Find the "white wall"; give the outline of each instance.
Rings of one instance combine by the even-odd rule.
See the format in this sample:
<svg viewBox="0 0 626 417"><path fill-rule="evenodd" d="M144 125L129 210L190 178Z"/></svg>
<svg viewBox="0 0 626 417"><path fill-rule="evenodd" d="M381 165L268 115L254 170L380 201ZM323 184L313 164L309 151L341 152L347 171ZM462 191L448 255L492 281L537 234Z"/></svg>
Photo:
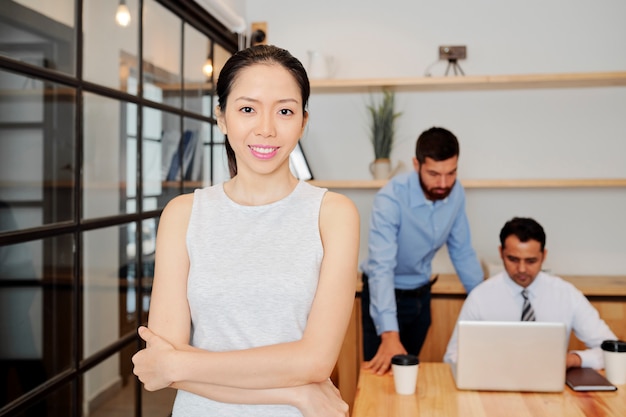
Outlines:
<svg viewBox="0 0 626 417"><path fill-rule="evenodd" d="M517 2L488 0L427 2L420 0L357 0L298 2L287 0L251 0L246 2L246 21L267 21L269 42L288 49L307 66L307 51L314 50L334 56L338 64L336 78L420 77L429 69L433 76L443 76L448 62L437 61L439 44L467 44L468 58L460 63L467 75L548 73L626 70L626 26L622 23L626 12L626 3L620 0L562 0ZM418 133L436 124L451 129L461 141L460 179L514 178L626 178L626 129L622 122L626 113L626 87L601 88L451 92L398 92L396 110L404 112L397 125L397 143L391 158L409 167ZM626 242L620 237L626 228L626 190L622 188L596 189L563 189L467 190L468 211L476 249L480 257L497 264L497 235L504 222L514 216L533 216L546 227L549 255L545 267L560 274L626 274ZM366 93L313 93L310 102L311 120L302 144L316 179L371 179L368 166L374 156L368 138L366 106L378 92ZM362 217L361 260L366 256L367 232L373 191L343 191L357 201ZM433 265L437 272L454 271L443 250Z"/></svg>

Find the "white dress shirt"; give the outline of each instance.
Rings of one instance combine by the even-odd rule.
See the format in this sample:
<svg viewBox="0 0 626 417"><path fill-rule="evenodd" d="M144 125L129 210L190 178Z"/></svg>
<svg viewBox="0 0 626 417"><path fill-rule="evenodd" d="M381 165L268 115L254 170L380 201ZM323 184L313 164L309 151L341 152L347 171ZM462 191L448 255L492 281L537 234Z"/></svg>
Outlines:
<svg viewBox="0 0 626 417"><path fill-rule="evenodd" d="M582 366L601 370L604 366L603 354L600 346L603 340L618 338L600 317L598 312L575 286L561 278L540 272L531 285L527 287L530 301L535 313L537 322L563 322L567 327L567 335L573 330L577 338L587 346L588 350L574 351L582 358ZM514 282L506 272L501 272L478 285L467 297L460 312L458 320L477 321L520 321L523 299L521 293L523 288ZM444 362L454 364L457 359L457 327L456 325L444 356Z"/></svg>

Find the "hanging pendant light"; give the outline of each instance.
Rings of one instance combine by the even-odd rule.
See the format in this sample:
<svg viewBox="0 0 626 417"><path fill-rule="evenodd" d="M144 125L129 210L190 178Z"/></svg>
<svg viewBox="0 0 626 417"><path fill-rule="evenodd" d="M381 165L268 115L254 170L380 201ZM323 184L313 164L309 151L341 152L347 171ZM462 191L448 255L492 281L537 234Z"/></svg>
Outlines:
<svg viewBox="0 0 626 417"><path fill-rule="evenodd" d="M213 65L212 60L210 55L209 55L206 60L202 68L202 71L204 75L208 78L212 77L213 71Z"/></svg>
<svg viewBox="0 0 626 417"><path fill-rule="evenodd" d="M129 9L126 4L126 0L120 0L118 7L116 12L115 19L118 25L122 27L126 27L130 24L131 18Z"/></svg>

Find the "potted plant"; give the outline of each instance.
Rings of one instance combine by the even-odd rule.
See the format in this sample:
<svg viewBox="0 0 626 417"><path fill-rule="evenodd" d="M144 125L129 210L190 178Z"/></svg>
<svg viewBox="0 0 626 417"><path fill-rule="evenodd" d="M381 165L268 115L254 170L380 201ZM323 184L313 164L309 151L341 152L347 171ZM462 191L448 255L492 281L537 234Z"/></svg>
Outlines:
<svg viewBox="0 0 626 417"><path fill-rule="evenodd" d="M370 169L375 179L385 179L389 178L391 171L390 154L394 143L395 127L395 120L403 113L395 113L395 93L389 90L383 90L383 97L380 103L367 106L371 117L370 124L371 141L374 149L375 160L370 165Z"/></svg>

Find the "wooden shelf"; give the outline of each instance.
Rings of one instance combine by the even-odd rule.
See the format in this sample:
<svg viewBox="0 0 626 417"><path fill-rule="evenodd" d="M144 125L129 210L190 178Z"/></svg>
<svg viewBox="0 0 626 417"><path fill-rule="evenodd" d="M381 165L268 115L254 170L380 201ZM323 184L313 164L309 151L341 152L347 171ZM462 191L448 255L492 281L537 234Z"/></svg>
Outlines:
<svg viewBox="0 0 626 417"><path fill-rule="evenodd" d="M316 186L324 188L356 189L376 189L380 188L386 184L388 180L310 180L309 183Z"/></svg>
<svg viewBox="0 0 626 417"><path fill-rule="evenodd" d="M611 188L626 187L626 179L614 178L616 179L509 179L471 180L460 180L465 188Z"/></svg>
<svg viewBox="0 0 626 417"><path fill-rule="evenodd" d="M547 88L569 88L592 87L626 86L626 71L618 72L565 73L553 74L498 75L479 76L475 75L448 77L419 77L397 78L345 79L325 79L311 80L310 84L313 92L339 92L360 91L378 88L392 88L396 90L423 91L449 91L472 90L524 89Z"/></svg>
<svg viewBox="0 0 626 417"><path fill-rule="evenodd" d="M626 179L615 179L493 179L461 180L462 185L468 189L531 188L615 188L626 187ZM334 189L376 189L380 188L386 184L387 180L311 180L310 183L315 186Z"/></svg>

